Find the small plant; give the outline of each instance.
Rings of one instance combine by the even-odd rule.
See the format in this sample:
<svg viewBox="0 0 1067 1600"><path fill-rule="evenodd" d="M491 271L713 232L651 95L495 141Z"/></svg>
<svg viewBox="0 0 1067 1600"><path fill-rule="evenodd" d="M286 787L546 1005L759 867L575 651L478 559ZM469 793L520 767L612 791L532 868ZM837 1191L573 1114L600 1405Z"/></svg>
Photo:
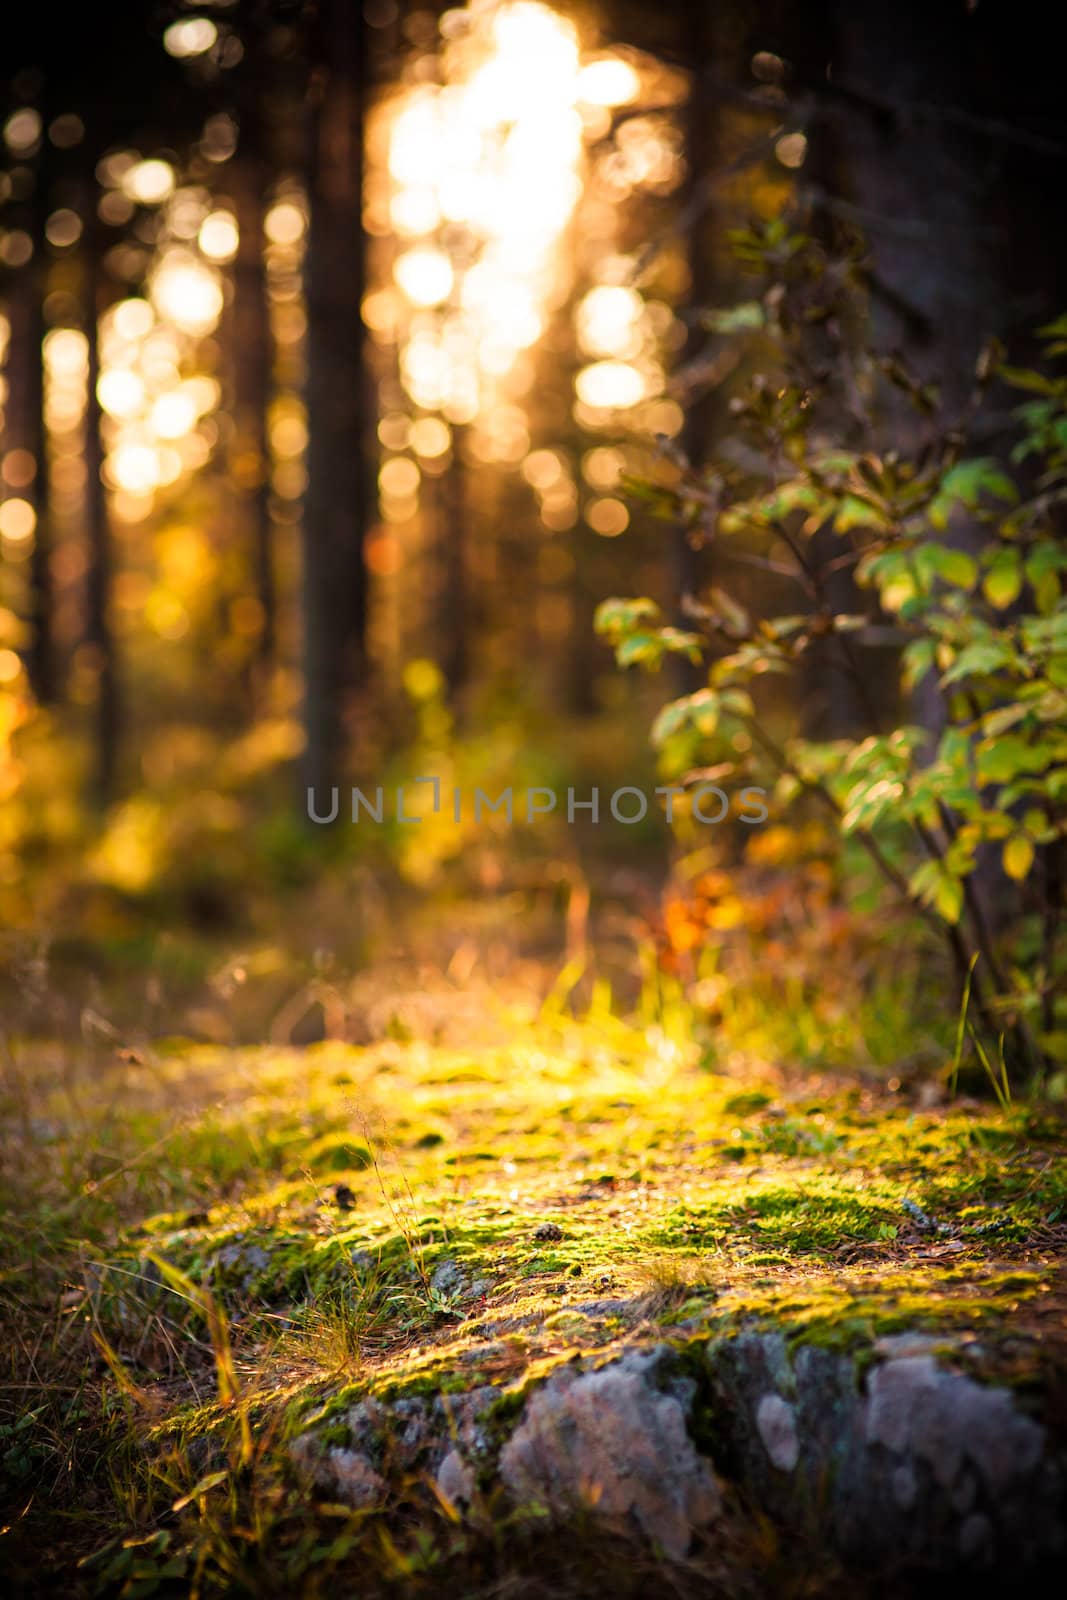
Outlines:
<svg viewBox="0 0 1067 1600"><path fill-rule="evenodd" d="M669 481L631 486L660 516L682 523L694 545L709 546L716 584L685 603L689 628L671 625L650 598L605 600L596 621L621 665L655 669L672 653L708 665L706 684L664 706L653 727L653 741L690 770L712 751L717 771L772 778L777 809L807 798L829 815L841 839L864 852L886 887L946 940L980 1032L983 1060L1007 1059L1015 1077L1067 1062L1067 1000L1062 940L1067 809L1067 552L1055 522L1067 500L1067 381L1053 366L1067 351L1067 315L1044 329L1046 364L1033 370L1008 367L992 344L977 363L971 420L994 377L1030 396L1017 413L1018 439L1008 459L967 453L966 422L941 416L936 391L856 338L861 275L857 261L833 262L815 241L776 222L734 236L741 264L764 280L760 298L705 319L709 331L740 341L754 371L730 406L737 430L724 439L712 464L698 470L669 445ZM843 674L868 732L843 739L777 738L761 683L814 662ZM761 614L740 601L732 576L753 565L796 596L787 613ZM888 647L897 702L883 692Z"/></svg>

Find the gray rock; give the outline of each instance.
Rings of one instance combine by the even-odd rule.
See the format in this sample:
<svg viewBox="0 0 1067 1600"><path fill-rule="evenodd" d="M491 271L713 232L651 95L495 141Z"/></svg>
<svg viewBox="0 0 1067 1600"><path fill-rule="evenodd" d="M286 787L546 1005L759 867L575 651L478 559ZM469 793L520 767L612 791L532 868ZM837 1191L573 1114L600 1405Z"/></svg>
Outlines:
<svg viewBox="0 0 1067 1600"><path fill-rule="evenodd" d="M943 1337L936 1356L926 1336L912 1334L879 1341L872 1351L884 1359L865 1367L868 1346L850 1352L803 1344L790 1352L778 1333L752 1330L708 1343L711 1418L747 1490L766 1512L785 1524L828 1538L845 1558L863 1568L901 1566L948 1572L970 1567L1005 1570L1037 1565L1065 1547L1063 1458L1043 1428L1020 1409L1014 1393L955 1371Z"/></svg>
<svg viewBox="0 0 1067 1600"><path fill-rule="evenodd" d="M894 1503L902 1510L907 1511L915 1504L918 1496L918 1484L914 1473L909 1466L900 1466L893 1471L891 1482Z"/></svg>
<svg viewBox="0 0 1067 1600"><path fill-rule="evenodd" d="M499 1474L511 1497L521 1503L537 1502L560 1518L579 1508L624 1526L635 1526L672 1558L682 1558L689 1550L693 1530L714 1521L721 1509L720 1489L707 1463L697 1453L687 1432L685 1411L680 1399L659 1389L654 1379L661 1362L660 1352L630 1351L617 1361L587 1373L568 1369L555 1373L529 1400L522 1421L500 1453Z"/></svg>
<svg viewBox="0 0 1067 1600"><path fill-rule="evenodd" d="M785 1528L827 1544L855 1571L1026 1577L1061 1559L1067 1543L1067 1470L1061 1436L1026 1415L1012 1391L981 1382L953 1365L951 1343L913 1335L847 1349L788 1342L781 1332L750 1328L690 1342L684 1355L666 1345L617 1347L612 1358L574 1362L532 1382L521 1408L499 1407L500 1391L488 1383L466 1393L364 1398L348 1410L341 1440L333 1417L329 1445L308 1433L291 1448L329 1495L360 1507L380 1506L393 1480L429 1476L450 1503L462 1510L475 1504L478 1484L498 1477L511 1502L543 1508L559 1521L578 1511L596 1516L622 1535L638 1532L675 1560L688 1554L694 1530L715 1524L723 1509L718 1479L688 1431L691 1419L700 1418L700 1439L712 1432L746 1497ZM706 1366L698 1382L694 1362L698 1349Z"/></svg>
<svg viewBox="0 0 1067 1600"><path fill-rule="evenodd" d="M360 1510L383 1504L388 1490L386 1483L365 1454L359 1451L335 1446L323 1449L319 1440L312 1432L295 1439L290 1446L290 1455L299 1468L309 1473L316 1485L336 1498Z"/></svg>
<svg viewBox="0 0 1067 1600"><path fill-rule="evenodd" d="M917 1355L891 1360L873 1369L869 1379L866 1430L868 1441L881 1444L897 1454L927 1462L937 1484L949 1490L958 1482L965 1459L972 1461L991 1496L1002 1497L1017 1481L1030 1475L1041 1459L1045 1430L1018 1411L1008 1390L985 1387L964 1376L940 1368L931 1355Z"/></svg>
<svg viewBox="0 0 1067 1600"><path fill-rule="evenodd" d="M388 1405L372 1397L362 1400L350 1409L346 1417L349 1445L377 1466L405 1472L413 1468L432 1441L434 1434L431 1400L416 1396L399 1399Z"/></svg>
<svg viewBox="0 0 1067 1600"><path fill-rule="evenodd" d="M208 1274L212 1276L221 1275L232 1281L239 1279L242 1291L248 1292L255 1286L260 1276L270 1267L272 1258L270 1252L255 1242L240 1238L220 1247L209 1259L207 1265Z"/></svg>
<svg viewBox="0 0 1067 1600"><path fill-rule="evenodd" d="M461 1293L467 1280L455 1259L448 1258L437 1265L431 1275L430 1282L431 1288L435 1293L445 1296Z"/></svg>
<svg viewBox="0 0 1067 1600"><path fill-rule="evenodd" d="M795 1469L799 1456L799 1444L797 1436L794 1408L777 1394L769 1393L760 1400L756 1412L756 1422L759 1433L772 1463L781 1471L790 1472Z"/></svg>
<svg viewBox="0 0 1067 1600"><path fill-rule="evenodd" d="M458 1450L453 1449L445 1456L437 1470L436 1481L439 1491L453 1506L460 1507L471 1504L475 1491L475 1480L472 1471Z"/></svg>
<svg viewBox="0 0 1067 1600"><path fill-rule="evenodd" d="M328 1450L325 1460L325 1467L332 1480L340 1499L358 1509L364 1509L383 1504L386 1496L386 1482L366 1458L359 1453L338 1447L334 1447Z"/></svg>
<svg viewBox="0 0 1067 1600"><path fill-rule="evenodd" d="M469 1301L487 1293L491 1287L489 1280L483 1278L472 1280L454 1259L448 1258L437 1265L430 1277L430 1286L434 1293L446 1299L465 1301Z"/></svg>

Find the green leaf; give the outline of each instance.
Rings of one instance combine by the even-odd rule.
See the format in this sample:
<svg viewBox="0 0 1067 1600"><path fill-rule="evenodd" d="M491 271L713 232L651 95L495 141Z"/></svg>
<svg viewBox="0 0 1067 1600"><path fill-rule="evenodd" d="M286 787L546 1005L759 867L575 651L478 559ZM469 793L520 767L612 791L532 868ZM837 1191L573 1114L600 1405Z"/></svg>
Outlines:
<svg viewBox="0 0 1067 1600"><path fill-rule="evenodd" d="M903 652L902 663L902 678L905 691L909 693L914 691L934 665L936 648L936 641L929 638L920 638L910 642Z"/></svg>
<svg viewBox="0 0 1067 1600"><path fill-rule="evenodd" d="M759 514L772 522L778 521L798 510L813 511L820 508L828 513L830 506L828 498L819 494L813 485L803 477L780 484L775 491L759 500L757 507Z"/></svg>
<svg viewBox="0 0 1067 1600"><path fill-rule="evenodd" d="M908 571L903 571L889 579L880 586L880 596L882 605L888 612L899 612L904 605L915 597L917 592L915 578Z"/></svg>
<svg viewBox="0 0 1067 1600"><path fill-rule="evenodd" d="M1046 616L1052 613L1058 604L1061 596L1061 584L1058 574L1053 571L1046 571L1031 579L1034 592L1036 606L1039 613Z"/></svg>
<svg viewBox="0 0 1067 1600"><path fill-rule="evenodd" d="M614 638L633 628L638 622L657 618L660 614L658 604L646 597L631 599L613 597L604 600L597 608L594 618L594 626L597 632Z"/></svg>
<svg viewBox="0 0 1067 1600"><path fill-rule="evenodd" d="M1001 365L998 369L999 376L1013 387L1027 391L1044 395L1056 395L1058 390L1056 382L1045 374L1033 369L1024 369L1005 365Z"/></svg>
<svg viewBox="0 0 1067 1600"><path fill-rule="evenodd" d="M1058 1062L1067 1063L1067 1029L1040 1033L1037 1041L1042 1051L1053 1060Z"/></svg>
<svg viewBox="0 0 1067 1600"><path fill-rule="evenodd" d="M761 624L761 630L769 637L776 639L786 638L801 631L809 625L810 620L808 616L796 614L774 618Z"/></svg>
<svg viewBox="0 0 1067 1600"><path fill-rule="evenodd" d="M884 511L868 501L854 495L846 495L842 500L833 522L834 530L839 533L845 533L856 527L872 528L879 531L885 530L889 525L889 520Z"/></svg>
<svg viewBox="0 0 1067 1600"><path fill-rule="evenodd" d="M736 636L744 636L751 632L752 626L751 618L747 610L741 605L726 591L714 586L710 591L709 608L728 630Z"/></svg>
<svg viewBox="0 0 1067 1600"><path fill-rule="evenodd" d="M962 910L963 898L963 885L946 870L939 879L933 902L934 908L948 924L954 925L959 921Z"/></svg>
<svg viewBox="0 0 1067 1600"><path fill-rule="evenodd" d="M1022 588L1023 576L1018 552L1013 550L997 551L993 564L983 580L982 588L987 599L998 609L1005 609L1016 600Z"/></svg>
<svg viewBox="0 0 1067 1600"><path fill-rule="evenodd" d="M663 708L655 719L651 733L652 744L659 746L691 725L701 735L707 737L714 733L718 723L720 698L717 692L709 688L671 702Z"/></svg>
<svg viewBox="0 0 1067 1600"><path fill-rule="evenodd" d="M180 1497L172 1506L172 1511L177 1512L182 1510L194 1500L225 1482L230 1476L229 1469L224 1469L212 1473L200 1480L187 1494Z"/></svg>
<svg viewBox="0 0 1067 1600"><path fill-rule="evenodd" d="M702 640L698 635L671 627L665 627L659 631L659 637L665 651L684 655L695 664L699 664L702 658Z"/></svg>
<svg viewBox="0 0 1067 1600"><path fill-rule="evenodd" d="M751 717L754 713L755 707L751 696L745 690L738 688L730 688L722 691L721 696L721 702L723 710L738 716Z"/></svg>
<svg viewBox="0 0 1067 1600"><path fill-rule="evenodd" d="M1051 570L1060 571L1067 570L1067 548L1060 544L1049 540L1044 540L1032 546L1025 563L1027 576L1032 583L1036 582L1044 573Z"/></svg>
<svg viewBox="0 0 1067 1600"><path fill-rule="evenodd" d="M1011 504L1018 499L1017 489L993 458L978 458L974 460L959 463L944 475L938 492L928 511L929 520L935 527L944 528L954 507L960 505L976 511L984 492Z"/></svg>
<svg viewBox="0 0 1067 1600"><path fill-rule="evenodd" d="M1039 772L1049 765L1053 753L1043 744L1032 744L1020 735L1006 734L990 742L983 741L976 751L977 776L980 784L1011 782L1020 775Z"/></svg>
<svg viewBox="0 0 1067 1600"><path fill-rule="evenodd" d="M963 904L963 890L961 881L939 860L925 862L916 869L909 880L909 891L923 904L932 907L949 925L954 925L959 921Z"/></svg>
<svg viewBox="0 0 1067 1600"><path fill-rule="evenodd" d="M966 646L958 655L954 663L942 677L941 682L944 688L969 677L991 675L1012 664L1014 657L1009 647L995 640L982 640Z"/></svg>
<svg viewBox="0 0 1067 1600"><path fill-rule="evenodd" d="M732 307L721 309L713 309L702 312L699 319L701 327L706 331L722 334L742 333L761 329L765 324L765 313L762 305L758 301L742 302Z"/></svg>
<svg viewBox="0 0 1067 1600"><path fill-rule="evenodd" d="M1003 867L1008 876L1017 881L1025 880L1033 863L1035 851L1032 841L1025 834L1015 834L1005 845L1002 852Z"/></svg>
<svg viewBox="0 0 1067 1600"><path fill-rule="evenodd" d="M658 665L664 652L664 644L659 634L645 631L639 631L627 635L617 646L616 657L618 664L623 667L638 664Z"/></svg>
<svg viewBox="0 0 1067 1600"><path fill-rule="evenodd" d="M1015 702L1009 705L997 708L985 715L982 722L983 732L990 737L995 737L1005 732L1028 715L1028 707L1024 704Z"/></svg>
<svg viewBox="0 0 1067 1600"><path fill-rule="evenodd" d="M951 585L968 591L974 588L978 577L978 566L974 558L965 552L935 543L929 543L916 548L916 561L920 571L931 571Z"/></svg>

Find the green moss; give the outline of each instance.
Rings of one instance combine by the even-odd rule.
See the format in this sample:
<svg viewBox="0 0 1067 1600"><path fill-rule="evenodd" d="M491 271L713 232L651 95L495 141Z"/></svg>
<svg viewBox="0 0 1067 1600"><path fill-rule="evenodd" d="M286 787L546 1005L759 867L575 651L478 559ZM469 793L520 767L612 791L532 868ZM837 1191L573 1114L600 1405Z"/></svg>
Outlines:
<svg viewBox="0 0 1067 1600"><path fill-rule="evenodd" d="M499 1391L484 1427L499 1442L513 1426L531 1388L574 1357L604 1362L636 1341L673 1344L681 1370L706 1385L708 1353L748 1329L779 1331L791 1360L804 1345L850 1353L860 1375L887 1334L920 1330L1036 1398L1050 1394L1052 1359L1031 1353L1026 1330L1060 1324L1037 1317L1052 1279L1042 1259L1067 1200L1067 1138L1051 1115L952 1108L919 1111L866 1085L734 1079L649 1061L648 1037L614 1022L603 1036L582 1026L516 1033L505 1047L478 1053L394 1042L364 1050L329 1045L313 1051L188 1049L160 1059L157 1074L94 1085L101 1112L90 1142L49 1103L42 1112L61 1126L48 1159L75 1184L107 1178L64 1222L38 1203L32 1224L68 1251L64 1282L75 1282L92 1240L94 1318L133 1383L158 1395L162 1416L134 1424L138 1442L162 1453L231 1448L236 1414L215 1402L215 1366L204 1316L161 1283L149 1251L187 1272L229 1314L240 1382L270 1466L290 1438L313 1429L326 1445L347 1440L347 1414L361 1398L433 1397L491 1384ZM536 1241L542 1223L557 1223L563 1239ZM190 1380L204 1403L188 1404ZM177 1351L169 1379L158 1374Z"/></svg>
<svg viewBox="0 0 1067 1600"><path fill-rule="evenodd" d="M1052 1272L987 1271L981 1272L930 1266L922 1270L876 1272L868 1270L845 1284L837 1277L810 1279L792 1288L772 1287L741 1289L720 1299L708 1324L716 1332L732 1335L749 1327L773 1328L784 1333L789 1347L810 1345L841 1350L873 1345L879 1338L905 1331L942 1331L949 1334L972 1329L995 1334L1010 1334L1019 1302L1032 1300L1049 1280Z"/></svg>

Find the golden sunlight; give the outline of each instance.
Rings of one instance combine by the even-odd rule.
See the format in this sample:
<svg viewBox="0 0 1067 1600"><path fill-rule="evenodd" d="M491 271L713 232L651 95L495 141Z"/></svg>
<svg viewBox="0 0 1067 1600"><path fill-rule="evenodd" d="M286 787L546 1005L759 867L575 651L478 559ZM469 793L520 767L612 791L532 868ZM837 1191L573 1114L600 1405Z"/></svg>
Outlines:
<svg viewBox="0 0 1067 1600"><path fill-rule="evenodd" d="M371 118L367 227L378 240L362 314L377 346L394 353L396 375L414 411L435 415L385 417L378 434L387 452L413 451L423 462L435 458L418 444L417 429L429 421L470 430L462 447L476 463L522 465L546 529L565 532L579 518L579 496L569 466L546 476L553 454L531 445L538 348L567 325L580 356L571 391L574 420L587 433L622 427L634 438L677 432L674 402L663 399L665 350L677 347L685 332L664 299L649 299L632 274L636 259L618 250L618 202L638 190L660 195L677 186L684 172L674 107L685 95L685 76L634 50L585 52L576 25L566 16L537 0L476 0L447 14L440 44ZM591 528L612 537L626 526L614 506L593 500ZM415 513L418 481L401 497L381 491L386 522ZM666 109L655 116L625 116L612 135L614 110L639 104L643 97Z"/></svg>

